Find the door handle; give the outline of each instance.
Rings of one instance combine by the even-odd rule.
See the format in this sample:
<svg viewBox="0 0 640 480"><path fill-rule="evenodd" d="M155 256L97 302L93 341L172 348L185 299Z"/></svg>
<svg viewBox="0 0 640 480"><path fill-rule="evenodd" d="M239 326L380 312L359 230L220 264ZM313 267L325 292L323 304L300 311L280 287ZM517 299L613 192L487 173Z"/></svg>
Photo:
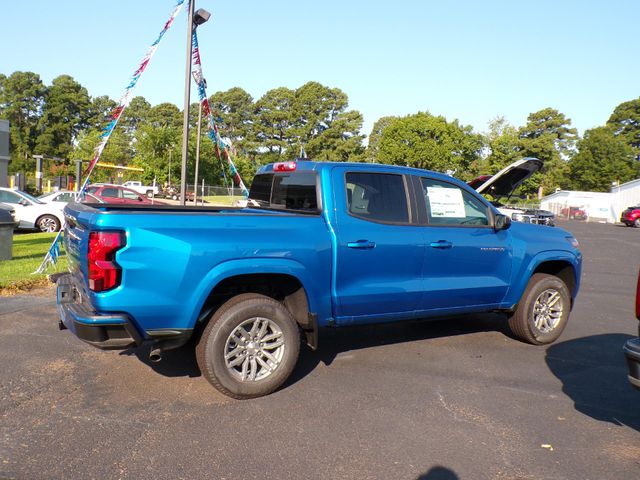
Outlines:
<svg viewBox="0 0 640 480"><path fill-rule="evenodd" d="M371 242L367 240L359 240L355 242L348 242L347 245L348 248L365 249L371 249L375 247L375 242Z"/></svg>
<svg viewBox="0 0 640 480"><path fill-rule="evenodd" d="M440 240L436 242L432 242L429 244L431 248L446 249L452 248L453 244L451 242L443 240Z"/></svg>

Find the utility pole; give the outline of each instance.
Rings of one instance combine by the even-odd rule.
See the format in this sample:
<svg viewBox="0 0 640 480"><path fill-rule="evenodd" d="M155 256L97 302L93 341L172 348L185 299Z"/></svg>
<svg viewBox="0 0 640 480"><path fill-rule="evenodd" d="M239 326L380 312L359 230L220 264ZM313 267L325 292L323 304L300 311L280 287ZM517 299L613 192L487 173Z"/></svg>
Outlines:
<svg viewBox="0 0 640 480"><path fill-rule="evenodd" d="M194 205L197 205L197 197L198 175L200 152L201 130L202 108L202 102L200 102L199 107L198 122L197 129L196 152L195 172L194 185Z"/></svg>
<svg viewBox="0 0 640 480"><path fill-rule="evenodd" d="M190 95L191 75L191 64L192 60L191 56L192 46L193 18L195 0L189 0L188 12L187 39L185 77L184 99L183 120L182 158L181 173L180 204L185 206L186 194L187 170L188 148L189 120Z"/></svg>

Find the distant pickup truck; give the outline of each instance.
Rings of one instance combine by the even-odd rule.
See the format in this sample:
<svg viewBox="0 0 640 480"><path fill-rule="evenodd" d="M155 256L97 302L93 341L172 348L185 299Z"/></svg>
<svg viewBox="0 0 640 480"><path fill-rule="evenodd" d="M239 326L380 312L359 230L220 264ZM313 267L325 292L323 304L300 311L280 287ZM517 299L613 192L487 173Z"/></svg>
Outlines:
<svg viewBox="0 0 640 480"><path fill-rule="evenodd" d="M150 360L159 362L163 351L185 345L193 337L198 365L209 382L224 394L239 399L262 396L276 390L288 378L298 359L301 336L312 349L317 349L320 328L412 320L488 312L503 312L514 335L534 345L555 342L565 327L579 288L582 256L575 238L566 230L513 222L466 184L442 174L399 166L301 161L267 165L256 172L246 208L200 208L184 206L134 206L74 203L66 207L65 246L71 271L57 278L57 298L62 328L67 328L81 339L102 349L121 349L150 343Z"/></svg>
<svg viewBox="0 0 640 480"><path fill-rule="evenodd" d="M150 198L159 194L159 189L156 185L148 186L143 185L141 181L127 181L122 184L122 186L129 188L135 191L140 194Z"/></svg>

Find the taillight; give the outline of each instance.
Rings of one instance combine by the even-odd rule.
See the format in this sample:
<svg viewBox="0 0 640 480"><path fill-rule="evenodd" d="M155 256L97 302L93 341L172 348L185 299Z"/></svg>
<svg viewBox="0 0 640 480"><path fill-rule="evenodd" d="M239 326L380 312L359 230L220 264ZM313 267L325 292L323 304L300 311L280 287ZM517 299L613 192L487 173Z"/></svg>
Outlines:
<svg viewBox="0 0 640 480"><path fill-rule="evenodd" d="M89 288L95 292L103 292L115 288L120 284L121 278L121 269L115 261L115 253L127 243L122 232L90 232L88 250L88 276Z"/></svg>
<svg viewBox="0 0 640 480"><path fill-rule="evenodd" d="M273 166L273 170L276 172L295 171L297 167L297 163L293 161L289 161L291 162L283 162L275 163Z"/></svg>
<svg viewBox="0 0 640 480"><path fill-rule="evenodd" d="M639 321L640 319L640 271L639 273L636 291L636 298L635 309L636 317Z"/></svg>

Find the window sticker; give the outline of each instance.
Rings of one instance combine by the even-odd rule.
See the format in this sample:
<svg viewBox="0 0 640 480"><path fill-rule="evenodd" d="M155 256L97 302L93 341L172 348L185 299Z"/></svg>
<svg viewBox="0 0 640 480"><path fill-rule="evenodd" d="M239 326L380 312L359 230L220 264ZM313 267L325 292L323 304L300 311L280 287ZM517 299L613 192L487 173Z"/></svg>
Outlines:
<svg viewBox="0 0 640 480"><path fill-rule="evenodd" d="M456 188L427 187L427 192L431 210L431 217L463 218L466 216L463 198L461 190Z"/></svg>

